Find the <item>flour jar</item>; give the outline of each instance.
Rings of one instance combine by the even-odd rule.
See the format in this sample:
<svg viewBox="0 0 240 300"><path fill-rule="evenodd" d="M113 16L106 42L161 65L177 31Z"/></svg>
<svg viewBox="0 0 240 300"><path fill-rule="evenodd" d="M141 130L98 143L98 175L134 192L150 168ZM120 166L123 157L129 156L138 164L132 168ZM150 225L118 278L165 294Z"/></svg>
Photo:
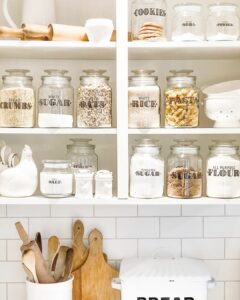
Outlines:
<svg viewBox="0 0 240 300"><path fill-rule="evenodd" d="M144 139L140 140L137 140L137 145L133 147L134 151L131 159L130 168L130 196L136 198L158 198L163 196L164 178L164 161L161 156L161 148L158 144L158 140L148 139Z"/></svg>
<svg viewBox="0 0 240 300"><path fill-rule="evenodd" d="M233 41L239 39L239 25L238 6L234 4L228 3L219 3L217 4L213 4L209 6L209 14L207 22L207 40L212 41Z"/></svg>
<svg viewBox="0 0 240 300"><path fill-rule="evenodd" d="M147 70L141 69L139 70L134 70L131 72L135 75L129 77L128 98L128 110L129 128L160 128L160 88L157 83L158 77L153 75L154 70Z"/></svg>
<svg viewBox="0 0 240 300"><path fill-rule="evenodd" d="M18 127L27 128L34 127L35 121L35 105L36 107L34 91L32 84L33 77L27 76L28 70L20 69L10 69L5 71L9 74L2 76L3 85L0 91L0 127Z"/></svg>
<svg viewBox="0 0 240 300"><path fill-rule="evenodd" d="M73 118L74 96L74 92L73 88L70 84L71 80L71 77L64 75L69 71L61 70L44 70L48 75L42 76L42 85L39 89L38 94L38 121L39 127L57 127L61 128L73 127Z"/></svg>
<svg viewBox="0 0 240 300"><path fill-rule="evenodd" d="M207 186L206 193L208 197L221 198L233 198L240 197L240 157L238 151L239 147L234 145L232 140L226 141L222 141L216 140L213 145L209 147L210 152L209 156L207 160L206 171L206 182Z"/></svg>

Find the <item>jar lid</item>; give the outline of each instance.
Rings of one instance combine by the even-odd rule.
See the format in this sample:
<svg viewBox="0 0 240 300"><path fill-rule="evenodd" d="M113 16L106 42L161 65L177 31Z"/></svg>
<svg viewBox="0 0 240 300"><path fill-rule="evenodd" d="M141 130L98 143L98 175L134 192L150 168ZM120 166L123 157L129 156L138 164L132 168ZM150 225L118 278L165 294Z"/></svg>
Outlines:
<svg viewBox="0 0 240 300"><path fill-rule="evenodd" d="M93 139L83 139L73 138L69 140L73 142L73 144L67 145L67 149L71 149L75 147L85 148L90 149L95 149L95 145L89 144L92 140Z"/></svg>
<svg viewBox="0 0 240 300"><path fill-rule="evenodd" d="M190 83L195 84L196 82L196 76L189 75L194 71L192 70L185 69L187 70L182 69L184 70L170 70L170 73L172 73L172 76L168 76L167 78L168 82L172 84L186 82L186 83Z"/></svg>
<svg viewBox="0 0 240 300"><path fill-rule="evenodd" d="M184 139L175 139L174 142L176 142L176 145L173 145L169 148L172 150L179 152L186 152L190 151L190 152L194 151L195 152L200 150L200 146L194 145L194 143L198 140Z"/></svg>
<svg viewBox="0 0 240 300"><path fill-rule="evenodd" d="M49 69L43 71L48 74L41 77L42 79L49 78L54 78L59 79L57 78L71 80L71 77L69 76L65 76L66 72L67 73L69 72L66 70Z"/></svg>
<svg viewBox="0 0 240 300"><path fill-rule="evenodd" d="M201 4L193 3L181 3L183 4L178 4L174 6L174 8L176 11L183 12L187 11L196 12L201 12L202 8L202 5Z"/></svg>
<svg viewBox="0 0 240 300"><path fill-rule="evenodd" d="M103 78L108 80L109 78L109 76L102 75L108 71L101 69L85 69L87 70L83 70L83 73L87 74L83 76L80 76L80 80L82 79L91 77L96 78Z"/></svg>
<svg viewBox="0 0 240 300"><path fill-rule="evenodd" d="M62 168L67 168L71 165L71 161L67 160L43 160L42 162L46 167L55 169Z"/></svg>
<svg viewBox="0 0 240 300"><path fill-rule="evenodd" d="M240 149L238 148L240 147L233 144L237 141L235 140L230 139L228 140L213 140L214 145L210 145L209 148L211 150L221 149L220 148L223 150L224 149L231 148L236 150Z"/></svg>
<svg viewBox="0 0 240 300"><path fill-rule="evenodd" d="M137 144L137 145L133 147L148 147L161 148L158 144L158 140L154 139L145 138L141 139L137 139L135 140Z"/></svg>
<svg viewBox="0 0 240 300"><path fill-rule="evenodd" d="M239 6L233 3L215 3L217 4L213 4L209 5L209 10L213 12L224 11L224 12L229 11L227 12L232 12L236 11L236 10L238 7Z"/></svg>
<svg viewBox="0 0 240 300"><path fill-rule="evenodd" d="M96 171L95 178L98 179L112 179L112 172L111 172L107 170L101 170L97 172Z"/></svg>
<svg viewBox="0 0 240 300"><path fill-rule="evenodd" d="M76 174L75 172L75 177L76 179L80 178L93 179L93 177L94 173L87 169L80 169Z"/></svg>
<svg viewBox="0 0 240 300"><path fill-rule="evenodd" d="M30 70L22 69L8 69L4 71L9 74L7 75L3 75L2 77L3 79L12 78L20 79L24 78L22 79L27 79L32 80L33 78L34 77L30 76L25 75L30 72Z"/></svg>

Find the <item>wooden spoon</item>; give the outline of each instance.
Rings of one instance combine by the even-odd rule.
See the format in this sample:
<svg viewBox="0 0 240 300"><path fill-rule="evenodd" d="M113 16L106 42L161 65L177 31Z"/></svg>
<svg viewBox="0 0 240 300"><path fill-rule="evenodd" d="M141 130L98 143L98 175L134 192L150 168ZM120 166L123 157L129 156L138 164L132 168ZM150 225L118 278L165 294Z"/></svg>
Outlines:
<svg viewBox="0 0 240 300"><path fill-rule="evenodd" d="M70 247L67 251L65 265L64 274L62 279L60 280L63 281L67 281L70 276L72 271L73 263L73 249L71 248Z"/></svg>
<svg viewBox="0 0 240 300"><path fill-rule="evenodd" d="M59 250L58 256L54 273L54 278L56 282L60 280L60 279L63 275L65 267L67 251L68 251L69 247L65 246L61 246Z"/></svg>
<svg viewBox="0 0 240 300"><path fill-rule="evenodd" d="M42 242L41 233L39 232L37 232L35 238L35 240L41 252L42 252Z"/></svg>
<svg viewBox="0 0 240 300"><path fill-rule="evenodd" d="M60 244L59 240L57 236L51 236L48 240L48 253L49 267L50 273L53 269L53 264L54 260L59 252Z"/></svg>
<svg viewBox="0 0 240 300"><path fill-rule="evenodd" d="M38 283L39 282L36 274L36 260L34 252L31 250L27 250L29 251L24 252L22 256L22 262L25 267L30 271L33 277L34 281L34 282Z"/></svg>

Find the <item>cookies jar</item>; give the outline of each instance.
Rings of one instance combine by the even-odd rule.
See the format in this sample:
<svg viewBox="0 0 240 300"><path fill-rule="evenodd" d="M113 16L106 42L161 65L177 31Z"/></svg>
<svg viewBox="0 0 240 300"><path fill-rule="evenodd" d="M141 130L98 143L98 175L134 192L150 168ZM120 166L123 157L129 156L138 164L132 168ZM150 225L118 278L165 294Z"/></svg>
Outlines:
<svg viewBox="0 0 240 300"><path fill-rule="evenodd" d="M196 76L191 76L192 70L182 70L178 71L174 70L169 72L172 72L172 76L167 77L168 86L165 92L165 127L175 128L188 127L198 127L199 123L199 104L200 92L196 85Z"/></svg>

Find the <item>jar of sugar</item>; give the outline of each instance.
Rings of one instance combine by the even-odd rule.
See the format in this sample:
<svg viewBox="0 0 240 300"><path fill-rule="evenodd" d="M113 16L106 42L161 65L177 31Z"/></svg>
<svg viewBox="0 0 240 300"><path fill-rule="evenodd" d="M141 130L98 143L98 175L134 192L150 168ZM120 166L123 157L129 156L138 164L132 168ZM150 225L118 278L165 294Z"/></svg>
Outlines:
<svg viewBox="0 0 240 300"><path fill-rule="evenodd" d="M112 198L112 183L113 179L112 172L105 170L99 170L95 175L95 197L99 199L107 199Z"/></svg>
<svg viewBox="0 0 240 300"><path fill-rule="evenodd" d="M164 178L164 161L161 155L161 149L159 145L157 140L147 139L142 139L138 141L137 140L137 144L134 148L134 153L131 159L130 168L130 196L136 198L158 198L163 196Z"/></svg>
<svg viewBox="0 0 240 300"><path fill-rule="evenodd" d="M82 169L78 171L80 172L75 173L75 185L76 195L75 193L76 198L83 199L92 199L93 197L93 175L94 173L86 169Z"/></svg>
<svg viewBox="0 0 240 300"><path fill-rule="evenodd" d="M220 141L216 140L214 145L209 147L210 152L209 156L207 160L206 175L206 182L207 186L206 193L208 197L221 198L233 198L240 197L240 157L238 153L239 147L234 145L233 140L225 141Z"/></svg>

